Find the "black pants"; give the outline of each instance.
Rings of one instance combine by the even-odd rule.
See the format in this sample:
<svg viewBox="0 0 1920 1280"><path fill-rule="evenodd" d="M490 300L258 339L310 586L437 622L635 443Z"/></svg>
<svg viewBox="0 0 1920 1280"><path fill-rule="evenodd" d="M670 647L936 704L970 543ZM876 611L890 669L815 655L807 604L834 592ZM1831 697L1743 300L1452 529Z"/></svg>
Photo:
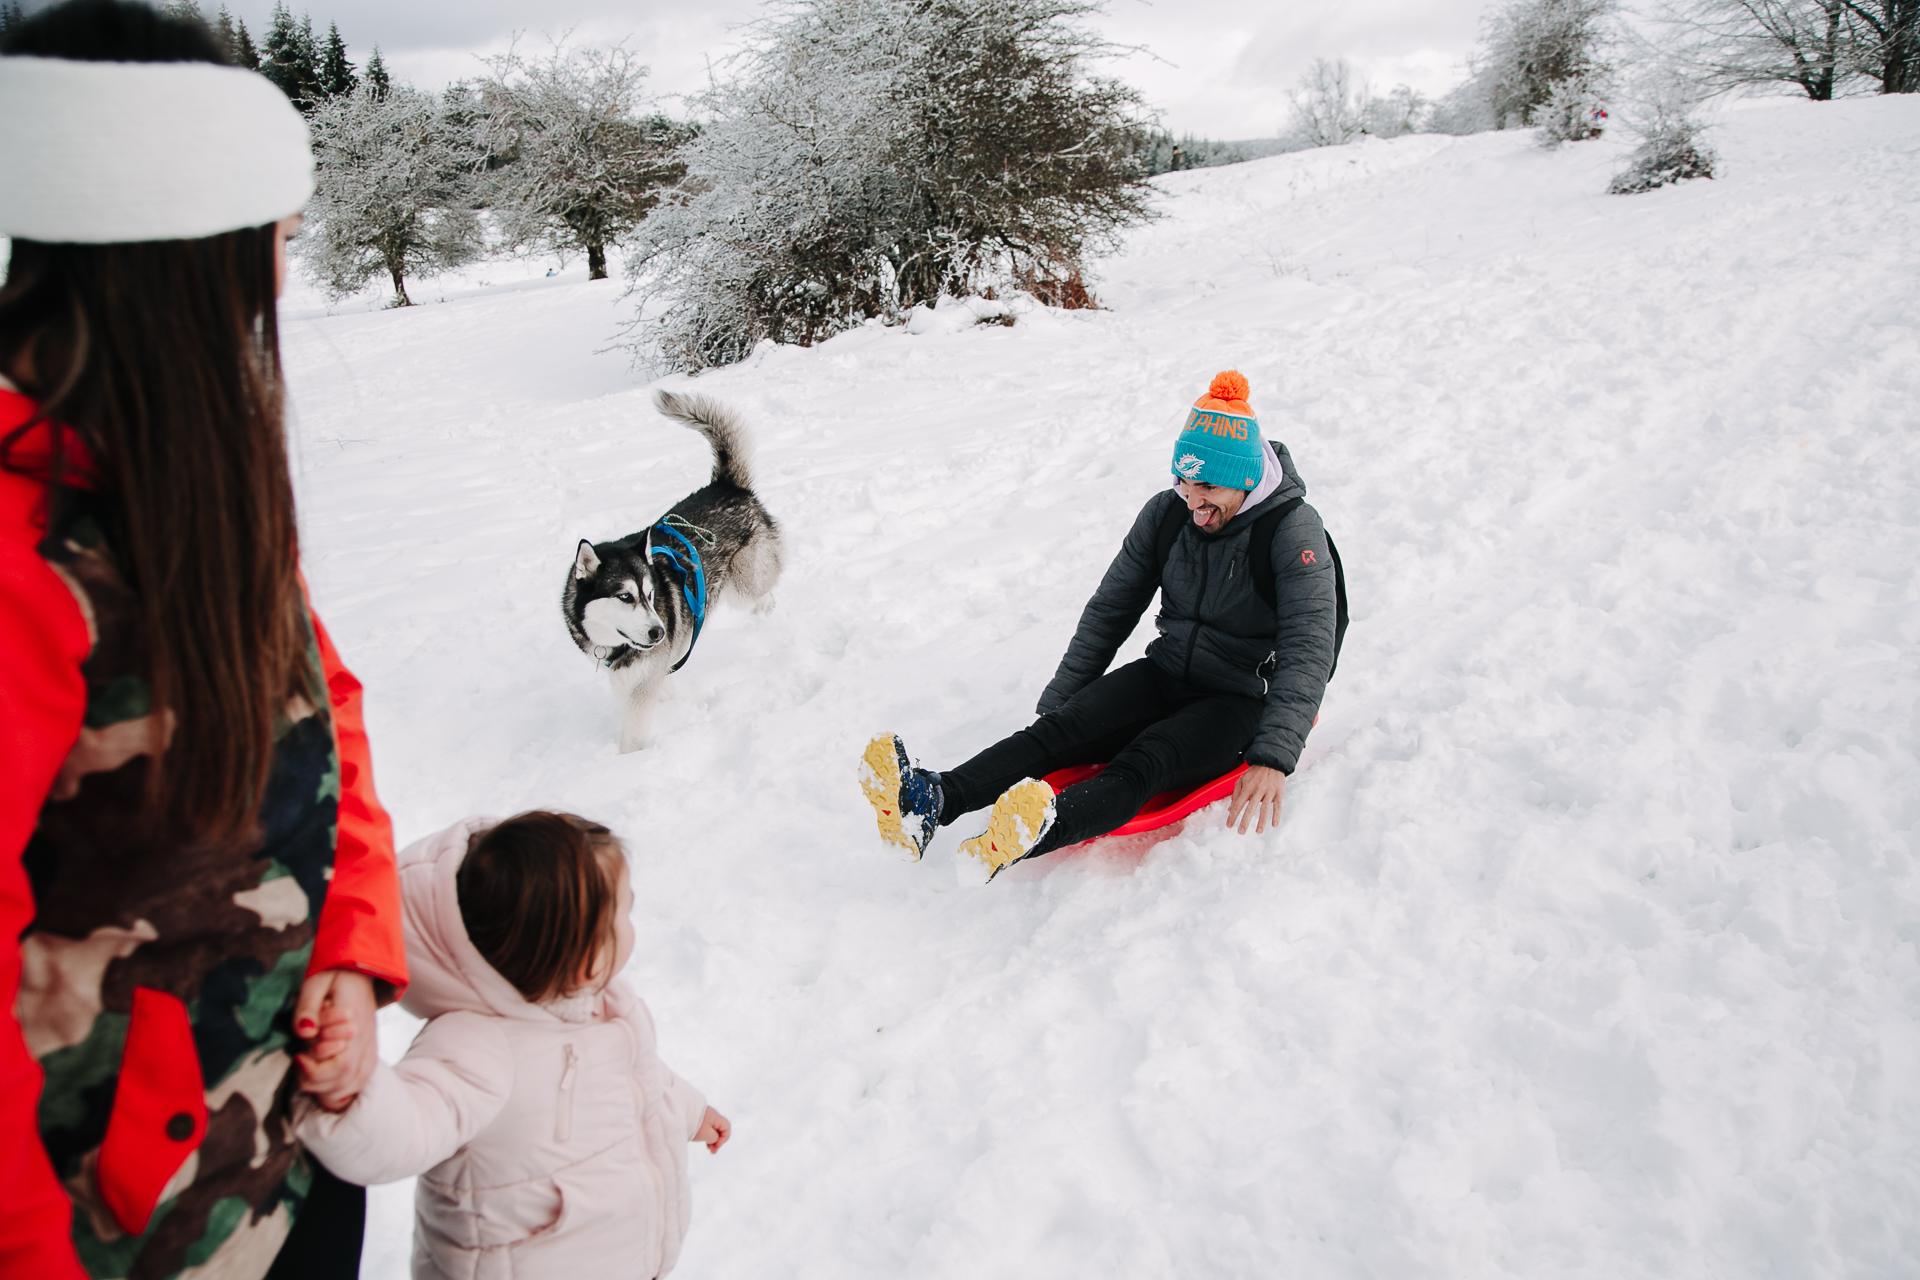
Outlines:
<svg viewBox="0 0 1920 1280"><path fill-rule="evenodd" d="M1127 823L1159 792L1194 787L1236 768L1257 731L1263 704L1261 698L1202 690L1164 673L1151 659L1142 659L1104 674L1061 707L940 776L944 792L943 826L972 810L985 807L1016 782L1070 766L1107 762L1104 773L1067 789L1057 799L1055 825L1028 856L1039 855L1101 835Z"/></svg>
<svg viewBox="0 0 1920 1280"><path fill-rule="evenodd" d="M303 1206L264 1280L351 1280L359 1274L366 1210L366 1189L339 1179L310 1156L315 1176Z"/></svg>

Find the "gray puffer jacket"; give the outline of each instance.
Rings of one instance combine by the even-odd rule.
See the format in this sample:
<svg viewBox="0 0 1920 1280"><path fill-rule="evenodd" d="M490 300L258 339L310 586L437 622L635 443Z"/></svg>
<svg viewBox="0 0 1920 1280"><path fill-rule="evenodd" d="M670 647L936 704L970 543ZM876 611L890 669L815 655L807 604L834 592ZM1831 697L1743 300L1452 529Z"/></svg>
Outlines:
<svg viewBox="0 0 1920 1280"><path fill-rule="evenodd" d="M1157 532L1168 509L1183 502L1176 489L1161 491L1145 504L1080 620L1075 635L1037 707L1042 715L1054 710L1106 671L1121 644L1128 638L1157 589L1161 594L1156 637L1146 652L1163 671L1200 688L1265 698L1261 724L1245 759L1291 774L1317 714L1333 660L1336 610L1334 570L1319 512L1304 502L1278 524L1271 550L1277 608L1265 604L1249 577L1249 533L1261 514L1306 493L1285 445L1273 443L1286 477L1280 487L1257 506L1241 511L1218 536L1203 536L1189 523L1183 527L1168 556L1164 578L1155 559Z"/></svg>

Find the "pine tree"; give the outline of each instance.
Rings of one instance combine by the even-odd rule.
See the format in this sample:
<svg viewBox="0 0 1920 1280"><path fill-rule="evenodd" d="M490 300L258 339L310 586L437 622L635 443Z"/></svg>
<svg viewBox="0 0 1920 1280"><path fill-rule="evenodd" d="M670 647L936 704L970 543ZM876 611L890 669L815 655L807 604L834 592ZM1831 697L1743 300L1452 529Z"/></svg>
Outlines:
<svg viewBox="0 0 1920 1280"><path fill-rule="evenodd" d="M17 0L6 0L5 4L0 2L0 35L4 35L9 30L24 20L24 14L21 6Z"/></svg>
<svg viewBox="0 0 1920 1280"><path fill-rule="evenodd" d="M195 0L169 0L162 8L162 12L166 17L181 21L197 23L205 23L206 19Z"/></svg>
<svg viewBox="0 0 1920 1280"><path fill-rule="evenodd" d="M350 94L359 82L351 63L347 57L346 47L338 30L337 23L331 23L320 66L320 84L322 92L329 98Z"/></svg>
<svg viewBox="0 0 1920 1280"><path fill-rule="evenodd" d="M256 71L261 69L261 61L258 50L247 29L243 19L235 19L235 34L232 49L233 60L236 65Z"/></svg>
<svg viewBox="0 0 1920 1280"><path fill-rule="evenodd" d="M301 79L298 101L309 114L325 97L321 64L321 48L315 37L310 16L302 14L296 37L296 53Z"/></svg>
<svg viewBox="0 0 1920 1280"><path fill-rule="evenodd" d="M384 99L391 90L391 79L380 50L376 44L365 67L364 80L376 99Z"/></svg>
<svg viewBox="0 0 1920 1280"><path fill-rule="evenodd" d="M319 76L310 20L295 21L283 2L277 2L273 11L270 29L263 43L260 70L303 112L311 112L319 101Z"/></svg>
<svg viewBox="0 0 1920 1280"><path fill-rule="evenodd" d="M226 5L222 4L212 25L215 36L228 60L237 64L236 34L232 16Z"/></svg>

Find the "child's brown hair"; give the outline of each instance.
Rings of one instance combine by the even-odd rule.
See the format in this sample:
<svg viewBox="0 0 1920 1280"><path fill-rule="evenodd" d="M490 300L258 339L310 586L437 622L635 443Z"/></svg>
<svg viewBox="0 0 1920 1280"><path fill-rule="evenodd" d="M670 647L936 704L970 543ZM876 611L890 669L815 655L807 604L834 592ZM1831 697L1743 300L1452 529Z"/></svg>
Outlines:
<svg viewBox="0 0 1920 1280"><path fill-rule="evenodd" d="M530 810L473 835L456 879L458 904L468 935L481 955L529 1001L535 1003L562 996L600 977L600 966L611 963L616 947L619 843L607 828L573 814Z"/></svg>

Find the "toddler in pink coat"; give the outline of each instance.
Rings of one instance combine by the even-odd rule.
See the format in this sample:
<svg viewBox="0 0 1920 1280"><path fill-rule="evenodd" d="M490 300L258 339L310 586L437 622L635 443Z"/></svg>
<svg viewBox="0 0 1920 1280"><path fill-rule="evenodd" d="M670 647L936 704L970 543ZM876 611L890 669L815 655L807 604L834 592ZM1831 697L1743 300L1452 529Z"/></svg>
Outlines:
<svg viewBox="0 0 1920 1280"><path fill-rule="evenodd" d="M487 1277L657 1277L674 1267L690 1217L686 1144L700 1141L716 1152L730 1135L730 1123L660 1061L648 1009L617 975L632 952L631 891L623 850L607 829L571 815L534 811L503 821L471 818L402 850L399 863L411 984L402 1005L429 1020L398 1066L381 1065L364 1092L336 1114L304 1098L296 1112L299 1140L337 1176L364 1185L417 1176L413 1275L481 1280Z"/></svg>

